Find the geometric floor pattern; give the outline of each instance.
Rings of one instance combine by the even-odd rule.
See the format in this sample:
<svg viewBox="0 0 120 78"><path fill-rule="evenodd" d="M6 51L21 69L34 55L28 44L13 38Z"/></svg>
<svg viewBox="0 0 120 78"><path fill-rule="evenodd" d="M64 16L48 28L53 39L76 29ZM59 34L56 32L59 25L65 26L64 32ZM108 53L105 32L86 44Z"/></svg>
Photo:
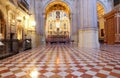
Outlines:
<svg viewBox="0 0 120 78"><path fill-rule="evenodd" d="M120 52L112 52L101 50L96 49L80 48L68 45L48 45L50 46L45 46L36 48L31 50L25 51L8 58L1 60L0 61L0 78L120 78Z"/></svg>

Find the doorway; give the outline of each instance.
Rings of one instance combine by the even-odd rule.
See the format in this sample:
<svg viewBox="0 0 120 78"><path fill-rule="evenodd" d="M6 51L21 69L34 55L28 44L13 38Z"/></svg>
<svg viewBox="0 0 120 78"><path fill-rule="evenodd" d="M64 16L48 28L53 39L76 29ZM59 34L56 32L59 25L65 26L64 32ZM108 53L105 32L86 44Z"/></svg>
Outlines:
<svg viewBox="0 0 120 78"><path fill-rule="evenodd" d="M104 42L104 37L105 33L104 30L105 32L104 27L104 18L105 10L103 5L99 2L97 2L97 9L98 21L98 25L99 35L98 33L99 37L99 42L102 43Z"/></svg>
<svg viewBox="0 0 120 78"><path fill-rule="evenodd" d="M6 35L5 37L5 23L4 16L1 10L0 11L0 39L5 39Z"/></svg>

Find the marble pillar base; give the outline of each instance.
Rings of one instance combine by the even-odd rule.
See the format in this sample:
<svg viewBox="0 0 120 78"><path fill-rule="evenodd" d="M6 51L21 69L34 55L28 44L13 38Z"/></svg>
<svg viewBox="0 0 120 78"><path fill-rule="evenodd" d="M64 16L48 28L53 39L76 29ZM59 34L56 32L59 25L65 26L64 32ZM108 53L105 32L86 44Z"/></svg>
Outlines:
<svg viewBox="0 0 120 78"><path fill-rule="evenodd" d="M79 41L78 45L79 47L90 48L99 48L98 35L98 30L94 29L80 29L79 32Z"/></svg>
<svg viewBox="0 0 120 78"><path fill-rule="evenodd" d="M32 37L30 37L32 41L32 48L38 47L40 44L39 40L40 42L40 38L39 34L35 33L37 32L33 32L29 35Z"/></svg>
<svg viewBox="0 0 120 78"><path fill-rule="evenodd" d="M40 38L40 45L45 46L46 44L45 36L43 35L41 35Z"/></svg>
<svg viewBox="0 0 120 78"><path fill-rule="evenodd" d="M73 35L72 33L70 40L71 40L75 41L70 43L76 45L78 44L78 35L79 34L75 33Z"/></svg>

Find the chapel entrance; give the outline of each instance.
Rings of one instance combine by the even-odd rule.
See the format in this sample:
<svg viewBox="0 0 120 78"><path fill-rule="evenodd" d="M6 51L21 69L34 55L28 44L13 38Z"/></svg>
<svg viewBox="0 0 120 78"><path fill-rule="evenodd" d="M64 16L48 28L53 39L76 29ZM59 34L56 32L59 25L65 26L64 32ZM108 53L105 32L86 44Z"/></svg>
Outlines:
<svg viewBox="0 0 120 78"><path fill-rule="evenodd" d="M97 19L98 22L99 34L98 33L99 37L99 41L103 43L104 42L105 32L104 34L105 31L104 24L105 26L104 21L105 23L104 19L105 9L103 5L99 2L97 2L97 11L98 21Z"/></svg>
<svg viewBox="0 0 120 78"><path fill-rule="evenodd" d="M68 43L70 40L70 31L71 33L70 26L70 10L67 4L63 2L59 1L56 1L51 3L46 7L45 20L45 28L46 42L49 43Z"/></svg>

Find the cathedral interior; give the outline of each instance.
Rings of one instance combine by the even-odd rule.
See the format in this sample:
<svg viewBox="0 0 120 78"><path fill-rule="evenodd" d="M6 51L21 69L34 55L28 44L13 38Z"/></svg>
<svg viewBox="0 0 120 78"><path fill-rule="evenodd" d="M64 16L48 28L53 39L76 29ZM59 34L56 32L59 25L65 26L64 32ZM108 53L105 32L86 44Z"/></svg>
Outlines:
<svg viewBox="0 0 120 78"><path fill-rule="evenodd" d="M0 78L120 78L120 0L0 0Z"/></svg>

